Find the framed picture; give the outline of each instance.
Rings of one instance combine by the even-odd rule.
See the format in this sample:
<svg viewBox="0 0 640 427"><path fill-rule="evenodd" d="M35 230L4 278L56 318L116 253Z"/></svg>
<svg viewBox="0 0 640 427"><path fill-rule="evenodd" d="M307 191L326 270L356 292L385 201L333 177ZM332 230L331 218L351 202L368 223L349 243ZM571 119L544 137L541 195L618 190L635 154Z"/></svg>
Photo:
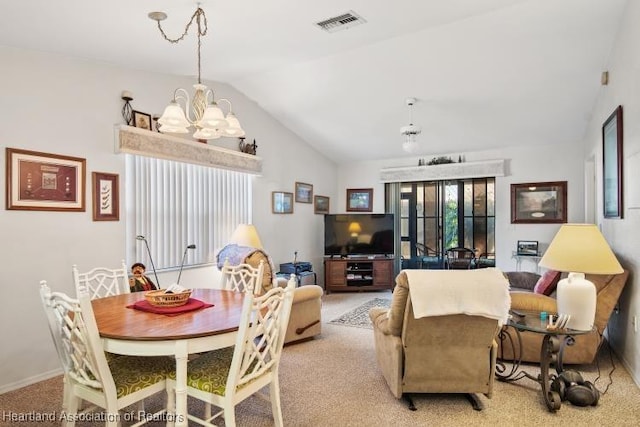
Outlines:
<svg viewBox="0 0 640 427"><path fill-rule="evenodd" d="M623 172L622 168L623 162L623 133L622 106L618 106L612 114L607 118L602 127L603 153L603 196L604 218L623 218Z"/></svg>
<svg viewBox="0 0 640 427"><path fill-rule="evenodd" d="M288 214L293 213L293 193L288 192L272 191L272 213L277 214Z"/></svg>
<svg viewBox="0 0 640 427"><path fill-rule="evenodd" d="M517 243L517 255L522 256L538 256L538 241L528 241L519 240Z"/></svg>
<svg viewBox="0 0 640 427"><path fill-rule="evenodd" d="M317 214L329 214L330 201L329 197L317 195L318 196L314 196L314 213Z"/></svg>
<svg viewBox="0 0 640 427"><path fill-rule="evenodd" d="M150 114L145 113L138 111L134 110L132 111L133 117L133 123L135 127L144 129L148 130L152 130L152 119Z"/></svg>
<svg viewBox="0 0 640 427"><path fill-rule="evenodd" d="M367 189L347 189L346 198L346 211L359 212L372 212L373 188Z"/></svg>
<svg viewBox="0 0 640 427"><path fill-rule="evenodd" d="M511 184L511 223L567 223L567 181L561 181L559 182L549 182L533 183Z"/></svg>
<svg viewBox="0 0 640 427"><path fill-rule="evenodd" d="M313 185L299 182L295 182L295 202L300 203L312 203L313 197Z"/></svg>
<svg viewBox="0 0 640 427"><path fill-rule="evenodd" d="M17 149L6 148L6 209L11 210L75 211L85 211L85 189L86 179L85 174L86 160L81 158Z"/></svg>
<svg viewBox="0 0 640 427"><path fill-rule="evenodd" d="M119 178L117 174L113 174L100 172L92 172L93 204L93 221L119 221Z"/></svg>

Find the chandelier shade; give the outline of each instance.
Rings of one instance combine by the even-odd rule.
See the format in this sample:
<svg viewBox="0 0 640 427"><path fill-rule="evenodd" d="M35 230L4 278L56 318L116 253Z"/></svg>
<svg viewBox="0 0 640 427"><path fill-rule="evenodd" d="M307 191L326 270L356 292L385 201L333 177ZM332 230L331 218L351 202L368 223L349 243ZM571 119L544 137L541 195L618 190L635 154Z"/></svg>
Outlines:
<svg viewBox="0 0 640 427"><path fill-rule="evenodd" d="M193 138L201 140L208 140L223 137L240 137L245 136L245 132L242 128L239 121L233 112L231 101L223 98L217 101L225 101L228 105L229 110L226 116L222 110L215 101L214 92L201 82L201 37L207 34L207 22L204 10L198 7L187 24L183 33L178 39L172 39L167 37L160 23L168 16L162 12L152 12L148 14L149 18L157 22L158 27L164 39L174 44L179 42L186 36L191 25L195 22L197 26L198 51L197 49L198 81L192 86L195 90L192 98L184 88L175 89L173 99L165 109L158 121L159 126L158 130L163 133L190 133L190 128L194 128Z"/></svg>

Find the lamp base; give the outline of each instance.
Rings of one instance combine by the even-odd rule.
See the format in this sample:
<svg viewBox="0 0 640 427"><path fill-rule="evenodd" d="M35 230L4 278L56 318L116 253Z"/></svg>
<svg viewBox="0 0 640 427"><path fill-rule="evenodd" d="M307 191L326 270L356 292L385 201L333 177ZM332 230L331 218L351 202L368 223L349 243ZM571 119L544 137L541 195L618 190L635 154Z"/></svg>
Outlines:
<svg viewBox="0 0 640 427"><path fill-rule="evenodd" d="M596 289L593 283L585 279L584 273L569 273L568 278L562 280L558 283L557 290L557 302L558 314L566 314L571 316L566 326L568 328L581 331L588 331L592 329L594 324L596 308Z"/></svg>

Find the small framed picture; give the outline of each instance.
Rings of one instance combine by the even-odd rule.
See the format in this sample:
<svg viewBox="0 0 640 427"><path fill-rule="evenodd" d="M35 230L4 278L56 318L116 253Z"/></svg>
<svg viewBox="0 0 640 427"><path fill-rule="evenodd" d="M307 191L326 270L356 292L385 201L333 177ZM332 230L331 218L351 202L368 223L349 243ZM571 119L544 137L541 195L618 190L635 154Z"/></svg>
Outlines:
<svg viewBox="0 0 640 427"><path fill-rule="evenodd" d="M119 178L117 174L98 172L92 172L93 203L93 221L119 221Z"/></svg>
<svg viewBox="0 0 640 427"><path fill-rule="evenodd" d="M277 214L288 214L293 213L293 193L288 192L272 191L272 213Z"/></svg>
<svg viewBox="0 0 640 427"><path fill-rule="evenodd" d="M68 211L85 211L85 185L86 181L85 172L86 160L82 158L10 148L6 147L6 209L11 210Z"/></svg>
<svg viewBox="0 0 640 427"><path fill-rule="evenodd" d="M347 189L346 198L346 211L357 212L371 212L372 210L373 191L372 187L367 189Z"/></svg>
<svg viewBox="0 0 640 427"><path fill-rule="evenodd" d="M138 111L134 110L132 111L133 117L133 123L135 127L144 129L148 130L152 130L152 119L150 114L145 113Z"/></svg>
<svg viewBox="0 0 640 427"><path fill-rule="evenodd" d="M517 243L517 255L522 256L538 256L538 241L527 241L519 240Z"/></svg>
<svg viewBox="0 0 640 427"><path fill-rule="evenodd" d="M314 213L317 214L329 214L330 198L325 196L316 195L315 197L314 195Z"/></svg>
<svg viewBox="0 0 640 427"><path fill-rule="evenodd" d="M295 182L295 202L300 203L312 203L313 197L313 185L299 182Z"/></svg>

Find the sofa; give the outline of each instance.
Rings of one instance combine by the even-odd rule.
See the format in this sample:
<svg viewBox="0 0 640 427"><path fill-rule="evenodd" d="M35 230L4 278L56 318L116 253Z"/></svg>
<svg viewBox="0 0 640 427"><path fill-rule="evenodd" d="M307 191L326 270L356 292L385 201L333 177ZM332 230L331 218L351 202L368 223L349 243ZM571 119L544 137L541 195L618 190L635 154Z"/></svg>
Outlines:
<svg viewBox="0 0 640 427"><path fill-rule="evenodd" d="M397 277L390 308L373 307L368 313L373 325L377 364L393 396L409 398L411 408L410 393L465 393L476 409L482 409L475 393L481 393L491 398L493 387L497 348L496 337L500 329L499 320L478 315L456 314L415 317L408 272L412 273L411 280L415 283L417 275L427 275L458 274L475 275L490 269L477 270L402 270ZM501 315L505 320L508 312L508 284L499 272L498 279L504 282L500 291L504 299ZM470 292L463 290L455 298L473 298ZM428 286L428 282L415 284ZM430 298L422 299L430 303ZM471 287L477 284L469 283Z"/></svg>
<svg viewBox="0 0 640 427"><path fill-rule="evenodd" d="M321 333L321 310L323 290L319 285L306 285L294 289L293 303L285 338L285 344L308 340ZM276 277L273 263L270 256L263 250L239 245L231 244L226 246L219 252L217 258L219 269L227 262L231 265L237 265L243 263L248 264L255 268L259 266L260 262L264 262L262 282L262 292L266 292L274 286L286 287L288 279Z"/></svg>
<svg viewBox="0 0 640 427"><path fill-rule="evenodd" d="M605 328L628 278L629 272L625 270L622 274L614 275L595 275L587 274L586 279L594 283L597 293L595 323L594 321L595 330L589 333L575 336L575 345L565 347L563 351L563 364L588 364L593 362L601 345ZM526 310L545 311L551 314L557 314L557 306L555 297L524 290L516 290L512 285L511 298L511 309L519 311ZM521 331L520 335L522 342L521 360L525 362L539 362L541 346L544 335L532 332ZM499 343L500 347L499 354L506 359L513 359L513 350L510 345ZM507 328L505 332L517 343L517 337L512 328Z"/></svg>

